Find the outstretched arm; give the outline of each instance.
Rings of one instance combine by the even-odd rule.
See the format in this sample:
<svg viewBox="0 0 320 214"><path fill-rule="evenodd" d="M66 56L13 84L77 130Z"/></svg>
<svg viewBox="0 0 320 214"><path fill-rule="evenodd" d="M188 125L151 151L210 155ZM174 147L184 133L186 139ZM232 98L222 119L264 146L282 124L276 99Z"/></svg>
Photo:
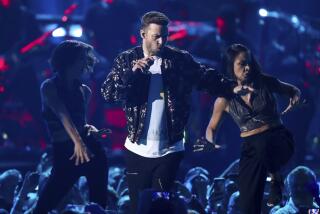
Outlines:
<svg viewBox="0 0 320 214"><path fill-rule="evenodd" d="M185 65L187 66L185 69L190 70L190 74L189 78L191 79L194 84L195 87L199 90L205 91L211 94L212 95L217 96L230 97L234 92L233 93L233 89L235 86L235 82L232 81L228 79L215 69L202 64L195 61L191 54L187 53L189 52L184 52L184 56L186 61Z"/></svg>

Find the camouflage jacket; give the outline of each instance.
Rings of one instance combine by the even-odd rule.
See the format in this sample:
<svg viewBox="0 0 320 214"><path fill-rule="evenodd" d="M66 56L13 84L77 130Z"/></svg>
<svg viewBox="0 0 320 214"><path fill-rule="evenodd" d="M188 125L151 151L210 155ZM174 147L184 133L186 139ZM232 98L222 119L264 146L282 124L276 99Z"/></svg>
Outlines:
<svg viewBox="0 0 320 214"><path fill-rule="evenodd" d="M166 46L161 57L162 58L161 71L162 75L168 132L170 143L174 143L183 138L183 134L190 112L190 106L191 92L193 87L206 91L213 95L221 95L226 96L231 93L231 82L225 78L213 69L197 63L188 52L176 49L172 47ZM132 73L133 62L144 57L142 47L138 46L121 53L115 60L112 68L102 86L101 91L104 98L107 102L123 101L127 120L128 136L131 142L138 143L143 130L147 107L150 77L151 75L148 71Z"/></svg>

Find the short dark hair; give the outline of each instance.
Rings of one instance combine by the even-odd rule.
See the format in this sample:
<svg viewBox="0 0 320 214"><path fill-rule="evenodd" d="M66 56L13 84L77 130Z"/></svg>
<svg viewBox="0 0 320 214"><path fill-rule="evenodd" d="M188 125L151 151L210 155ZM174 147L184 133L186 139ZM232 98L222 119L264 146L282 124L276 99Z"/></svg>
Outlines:
<svg viewBox="0 0 320 214"><path fill-rule="evenodd" d="M301 180L301 176L305 178L306 178L309 183L305 188L309 190L310 191L315 190L312 188L317 188L317 182L315 173L309 168L305 166L299 166L294 169L288 174L286 179L285 182L286 187L290 194L291 193L292 193L293 188L295 187L299 177ZM319 191L318 189L317 191ZM319 194L318 192L317 194Z"/></svg>
<svg viewBox="0 0 320 214"><path fill-rule="evenodd" d="M147 27L151 24L153 23L156 24L166 26L168 25L170 21L168 17L164 14L160 12L156 11L152 11L145 13L141 18L141 29L143 29Z"/></svg>
<svg viewBox="0 0 320 214"><path fill-rule="evenodd" d="M94 50L92 46L83 42L75 40L68 40L61 42L53 51L53 52L49 61L53 69L53 71L62 74L68 67L72 66L81 55L91 50Z"/></svg>
<svg viewBox="0 0 320 214"><path fill-rule="evenodd" d="M253 78L262 73L262 70L260 65L250 50L250 49L245 46L241 44L231 44L226 50L224 56L224 63L227 73L229 76L231 78L235 80L237 80L236 79L233 68L234 68L234 63L235 59L239 54L243 52L247 53L250 57L251 59L250 66L252 70Z"/></svg>

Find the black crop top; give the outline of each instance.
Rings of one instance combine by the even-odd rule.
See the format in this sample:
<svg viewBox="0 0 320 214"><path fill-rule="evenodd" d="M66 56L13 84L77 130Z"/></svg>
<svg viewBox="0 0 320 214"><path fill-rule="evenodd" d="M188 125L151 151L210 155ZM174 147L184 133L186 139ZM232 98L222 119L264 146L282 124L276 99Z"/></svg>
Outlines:
<svg viewBox="0 0 320 214"><path fill-rule="evenodd" d="M252 130L260 127L267 124L270 125L278 125L282 124L277 108L276 100L273 93L281 93L280 88L280 81L274 77L268 76L261 74L256 83L252 86L255 90L251 98L252 102L252 108L247 105L242 99L239 95L235 95L229 100L229 113L232 117L239 127L241 132L251 131Z"/></svg>

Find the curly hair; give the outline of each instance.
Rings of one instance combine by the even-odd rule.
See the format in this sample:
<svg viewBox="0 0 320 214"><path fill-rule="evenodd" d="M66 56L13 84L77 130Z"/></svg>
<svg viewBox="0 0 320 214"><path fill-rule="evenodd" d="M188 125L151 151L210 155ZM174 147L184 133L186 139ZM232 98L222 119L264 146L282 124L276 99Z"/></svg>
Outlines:
<svg viewBox="0 0 320 214"><path fill-rule="evenodd" d="M94 48L90 45L76 40L66 40L59 44L54 50L49 61L52 67L54 72L61 74L63 74L67 68L68 68L73 65L80 56L85 53L93 49Z"/></svg>

